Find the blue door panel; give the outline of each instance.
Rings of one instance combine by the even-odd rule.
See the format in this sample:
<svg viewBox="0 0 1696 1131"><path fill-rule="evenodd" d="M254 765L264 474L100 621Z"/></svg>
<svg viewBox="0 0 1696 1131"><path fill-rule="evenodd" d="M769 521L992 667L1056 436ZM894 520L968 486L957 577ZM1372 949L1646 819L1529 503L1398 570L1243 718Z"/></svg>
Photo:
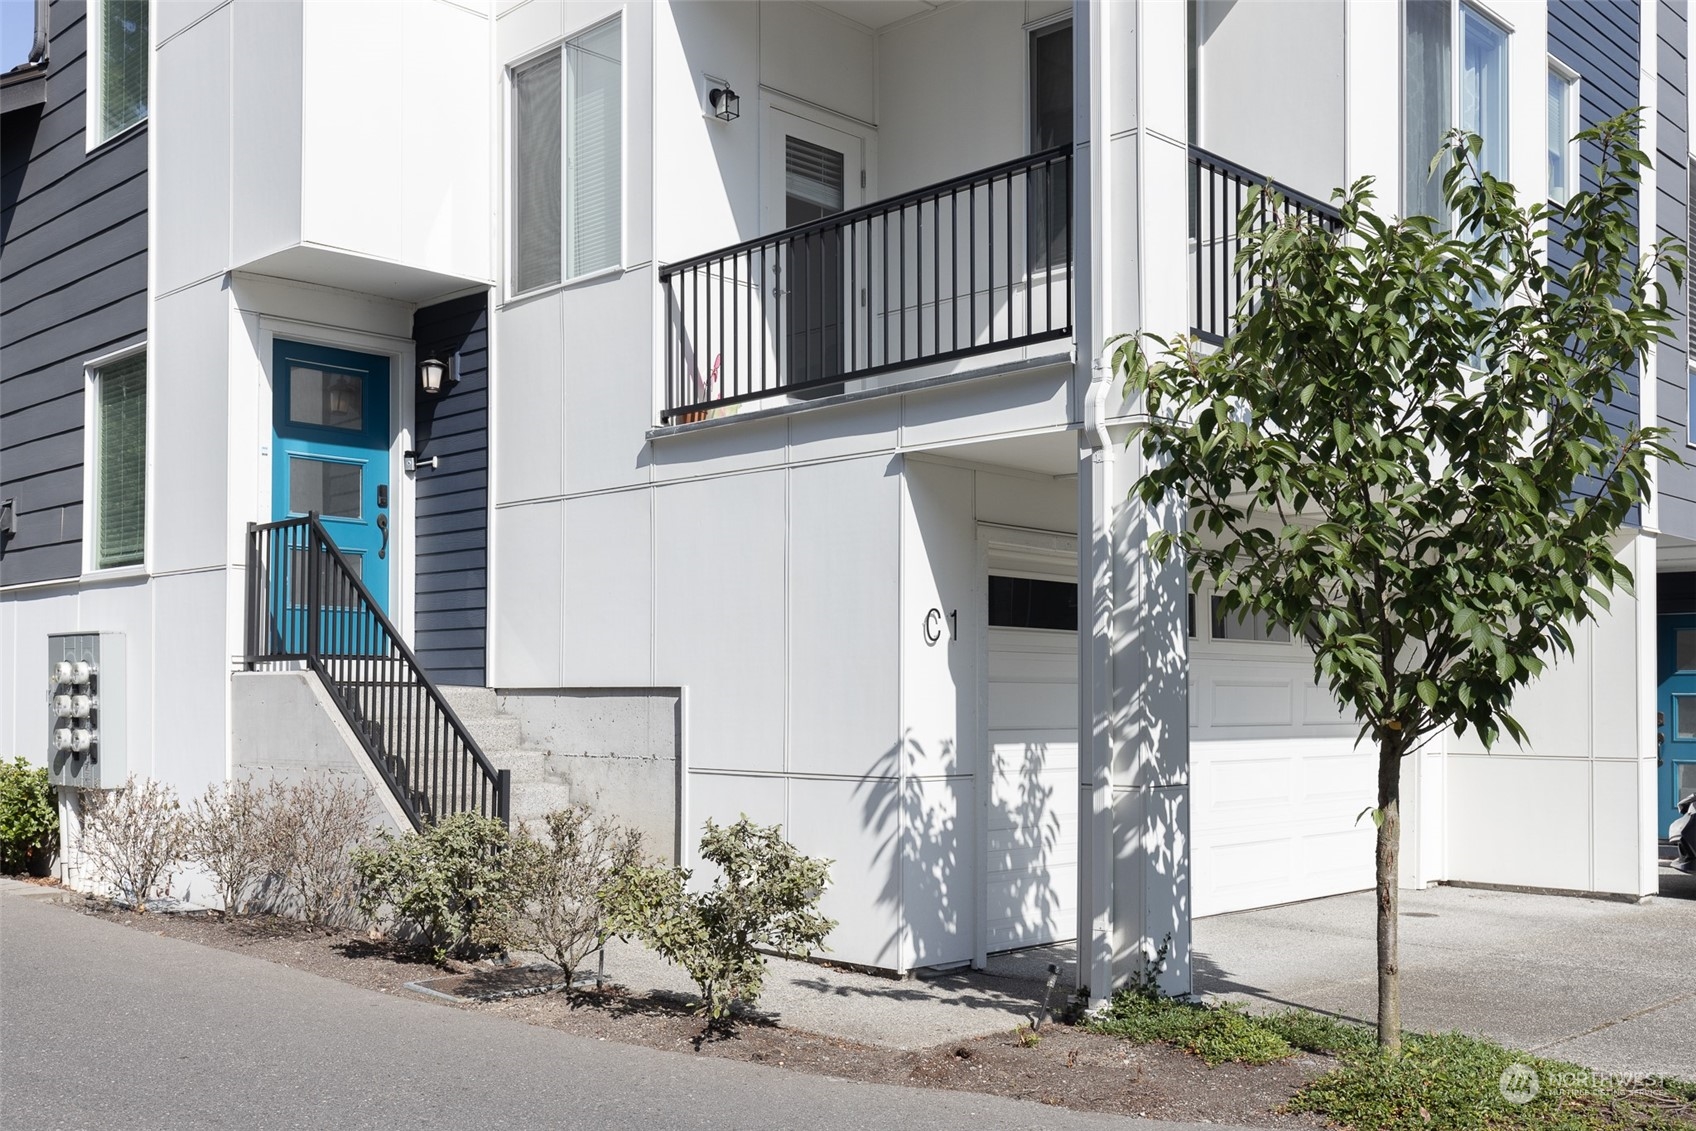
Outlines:
<svg viewBox="0 0 1696 1131"><path fill-rule="evenodd" d="M282 519L316 511L327 533L355 569L379 606L387 612L391 567L389 515L390 366L387 358L321 346L277 339L274 349L273 519Z"/></svg>
<svg viewBox="0 0 1696 1131"><path fill-rule="evenodd" d="M1676 805L1681 798L1696 792L1696 613L1659 616L1658 661L1659 758L1657 798L1657 836L1664 837L1668 826L1678 815ZM1681 633L1686 634L1684 649L1679 647Z"/></svg>

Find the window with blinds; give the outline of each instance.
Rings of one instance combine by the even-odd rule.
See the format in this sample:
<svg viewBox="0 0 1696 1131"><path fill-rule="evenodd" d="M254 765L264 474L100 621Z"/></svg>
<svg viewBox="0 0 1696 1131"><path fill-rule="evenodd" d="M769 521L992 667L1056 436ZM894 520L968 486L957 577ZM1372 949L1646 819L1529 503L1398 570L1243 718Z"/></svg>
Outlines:
<svg viewBox="0 0 1696 1131"><path fill-rule="evenodd" d="M513 69L511 287L517 294L619 265L622 253L622 24L617 18L565 42L560 49Z"/></svg>
<svg viewBox="0 0 1696 1131"><path fill-rule="evenodd" d="M104 142L148 117L148 0L97 0L90 22L96 41L92 55L99 70L90 86L94 109L93 127L95 144Z"/></svg>
<svg viewBox="0 0 1696 1131"><path fill-rule="evenodd" d="M146 354L138 353L100 367L94 374L95 411L94 416L94 566L101 569L142 563L145 532L146 404Z"/></svg>

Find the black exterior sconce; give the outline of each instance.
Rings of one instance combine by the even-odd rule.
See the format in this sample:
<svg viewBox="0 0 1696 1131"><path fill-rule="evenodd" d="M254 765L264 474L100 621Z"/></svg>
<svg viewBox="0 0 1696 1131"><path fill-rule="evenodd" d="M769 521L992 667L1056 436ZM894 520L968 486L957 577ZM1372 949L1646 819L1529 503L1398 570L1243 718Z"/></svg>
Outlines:
<svg viewBox="0 0 1696 1131"><path fill-rule="evenodd" d="M708 99L715 117L727 122L735 120L739 117L739 97L729 85L711 88L708 93Z"/></svg>

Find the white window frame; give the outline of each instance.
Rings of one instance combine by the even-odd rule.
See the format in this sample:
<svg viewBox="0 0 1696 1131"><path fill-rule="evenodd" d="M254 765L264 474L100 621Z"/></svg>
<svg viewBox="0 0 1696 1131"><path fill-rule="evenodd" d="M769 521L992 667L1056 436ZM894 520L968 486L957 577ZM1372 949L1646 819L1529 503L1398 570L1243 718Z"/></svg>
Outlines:
<svg viewBox="0 0 1696 1131"><path fill-rule="evenodd" d="M1565 197L1559 200L1555 200L1551 185L1545 184L1547 198L1553 203L1565 204L1577 190L1577 183L1579 171L1579 146L1574 136L1581 128L1581 77L1577 71L1550 55L1548 59L1548 70L1550 75L1558 78L1566 84L1565 115L1570 135L1563 140L1566 150L1566 161L1569 181Z"/></svg>
<svg viewBox="0 0 1696 1131"><path fill-rule="evenodd" d="M83 519L81 529L83 578L91 580L147 576L153 556L154 512L155 499L154 482L155 422L153 389L154 382L147 342L141 342L89 359L84 365ZM144 437L143 551L141 561L117 566L103 567L98 564L97 540L99 531L98 466L100 444L99 429L100 371L139 354L147 356Z"/></svg>
<svg viewBox="0 0 1696 1131"><path fill-rule="evenodd" d="M504 161L502 193L504 263L502 269L503 301L524 299L622 274L627 269L629 208L621 208L618 230L618 253L616 263L575 276L568 274L570 222L565 209L565 138L569 74L563 56L566 45L615 22L619 23L620 55L619 112L619 171L621 192L628 189L630 152L629 120L629 24L623 11L583 26L505 64L502 79ZM516 289L516 216L513 204L516 158L515 72L553 53L562 56L561 103L561 177L560 279L521 291Z"/></svg>
<svg viewBox="0 0 1696 1131"><path fill-rule="evenodd" d="M135 121L103 137L102 72L104 57L104 31L105 21L102 17L107 0L89 0L85 13L86 40L85 59L85 152L92 152L118 141L143 127L150 120L152 108L152 75L153 9L149 8L148 42L146 56L148 71L148 112Z"/></svg>

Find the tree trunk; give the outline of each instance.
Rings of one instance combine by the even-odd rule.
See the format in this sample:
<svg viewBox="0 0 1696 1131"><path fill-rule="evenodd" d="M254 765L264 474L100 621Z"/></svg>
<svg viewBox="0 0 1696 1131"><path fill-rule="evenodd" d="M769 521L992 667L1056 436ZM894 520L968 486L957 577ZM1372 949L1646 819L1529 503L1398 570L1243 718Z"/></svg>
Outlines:
<svg viewBox="0 0 1696 1131"><path fill-rule="evenodd" d="M1376 883L1378 987L1378 1040L1381 1047L1392 1052L1399 1051L1401 1039L1398 938L1399 818L1400 744L1396 735L1387 734L1380 739L1378 805L1381 818L1377 828L1376 851Z"/></svg>

